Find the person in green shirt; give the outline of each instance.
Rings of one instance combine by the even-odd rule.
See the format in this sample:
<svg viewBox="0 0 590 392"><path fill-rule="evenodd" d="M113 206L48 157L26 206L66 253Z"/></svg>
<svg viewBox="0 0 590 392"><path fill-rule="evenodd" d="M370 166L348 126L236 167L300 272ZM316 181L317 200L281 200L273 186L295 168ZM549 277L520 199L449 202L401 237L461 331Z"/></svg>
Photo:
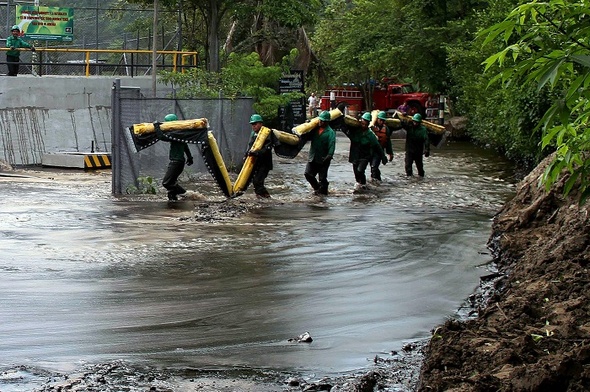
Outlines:
<svg viewBox="0 0 590 392"><path fill-rule="evenodd" d="M169 163L165 174L162 181L162 185L168 191L167 195L169 200L174 201L178 200L178 195L186 194L186 190L178 184L178 179L184 170L185 164L189 166L193 165L193 158L187 143L182 142L169 138L160 128L158 123L155 123L155 130L158 139L169 142L170 143L169 158ZM167 114L164 119L165 122L179 120L175 114ZM186 162L185 159L185 153L186 155Z"/></svg>
<svg viewBox="0 0 590 392"><path fill-rule="evenodd" d="M428 136L428 132L426 128L422 123L422 115L419 113L415 113L410 122L406 127L405 158L405 171L407 176L413 176L413 165L415 162L419 177L423 178L425 174L423 166L423 155L428 157L430 153L430 146Z"/></svg>
<svg viewBox="0 0 590 392"><path fill-rule="evenodd" d="M252 173L252 183L256 196L261 199L270 198L271 196L265 185L265 181L271 170L273 170L273 161L272 156L273 152L272 147L273 147L272 140L270 136L266 138L261 149L257 151L251 151L252 147L257 139L259 133L264 125L262 116L258 114L252 114L249 123L251 127L251 131L246 156L251 156L256 157Z"/></svg>
<svg viewBox="0 0 590 392"><path fill-rule="evenodd" d="M20 53L20 49L25 48L29 49L34 52L35 50L34 46L30 44L23 40L20 36L20 29L18 25L14 25L11 30L11 34L6 40L6 47L11 49L6 52L8 72L8 76L17 76L19 72Z"/></svg>
<svg viewBox="0 0 590 392"><path fill-rule="evenodd" d="M312 131L308 162L304 173L305 177L312 187L316 195L327 195L329 183L327 179L329 167L335 150L336 139L334 130L330 127L329 122L331 118L329 111L322 111L319 116L319 126Z"/></svg>
<svg viewBox="0 0 590 392"><path fill-rule="evenodd" d="M358 189L367 189L365 171L373 156L376 155L380 157L383 165L387 164L387 158L384 151L379 142L376 135L369 128L369 124L372 118L370 113L367 112L362 115L360 122L361 124L360 128L347 128L342 130L350 140L349 161L353 167L353 171Z"/></svg>

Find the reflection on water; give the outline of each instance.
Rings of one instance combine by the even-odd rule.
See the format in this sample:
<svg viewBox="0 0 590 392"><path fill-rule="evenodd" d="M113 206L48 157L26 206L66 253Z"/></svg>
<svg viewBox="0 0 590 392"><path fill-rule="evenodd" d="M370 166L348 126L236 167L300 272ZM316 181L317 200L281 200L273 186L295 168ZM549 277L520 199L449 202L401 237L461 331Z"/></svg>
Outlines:
<svg viewBox="0 0 590 392"><path fill-rule="evenodd" d="M0 179L0 255L0 309L2 345L0 366L33 365L68 371L83 362L122 360L164 367L272 369L305 373L334 374L365 368L376 354L386 356L409 340L428 336L432 328L454 312L477 285L479 276L487 273L481 266L489 260L485 246L489 233L491 216L513 192L508 165L493 156L464 144L449 144L426 160L426 178L422 181L403 177L403 153L397 150L394 161L382 168L385 182L366 194L353 194L353 175L346 158L347 142L339 138L338 150L330 170L331 194L325 201L313 198L303 177L304 159L277 160L267 182L273 197L266 207L229 220L201 222L190 218L203 201L178 203L171 209L161 196L139 200L111 197L109 183L63 187L55 182L34 182ZM288 339L309 330L314 340L311 344L289 343ZM210 184L197 183L192 188L208 196ZM213 192L206 203L220 203L219 195ZM250 191L242 198L255 200Z"/></svg>

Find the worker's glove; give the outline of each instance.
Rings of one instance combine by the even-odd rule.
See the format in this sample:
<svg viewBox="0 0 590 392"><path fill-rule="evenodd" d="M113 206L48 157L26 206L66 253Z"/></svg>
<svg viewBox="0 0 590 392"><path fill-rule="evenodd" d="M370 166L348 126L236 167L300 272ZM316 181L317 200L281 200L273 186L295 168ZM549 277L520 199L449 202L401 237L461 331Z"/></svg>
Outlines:
<svg viewBox="0 0 590 392"><path fill-rule="evenodd" d="M31 47L31 51L34 52L36 51L36 48L35 47Z"/></svg>
<svg viewBox="0 0 590 392"><path fill-rule="evenodd" d="M322 163L329 163L332 159L333 157L331 155L327 155L323 160Z"/></svg>
<svg viewBox="0 0 590 392"><path fill-rule="evenodd" d="M430 151L428 150L424 152L424 156L427 157L431 156L430 155Z"/></svg>
<svg viewBox="0 0 590 392"><path fill-rule="evenodd" d="M9 48L13 51L16 49L14 48L16 47L12 46Z"/></svg>
<svg viewBox="0 0 590 392"><path fill-rule="evenodd" d="M191 156L192 157L188 157L186 162L187 166L189 166L193 165L194 161L193 162L193 157Z"/></svg>
<svg viewBox="0 0 590 392"><path fill-rule="evenodd" d="M382 164L385 165L387 164L387 159L388 158L384 157L382 159Z"/></svg>
<svg viewBox="0 0 590 392"><path fill-rule="evenodd" d="M258 157L259 155L259 151L250 151L246 154L249 156L254 157Z"/></svg>
<svg viewBox="0 0 590 392"><path fill-rule="evenodd" d="M393 159L393 154L389 154L389 161L390 163Z"/></svg>

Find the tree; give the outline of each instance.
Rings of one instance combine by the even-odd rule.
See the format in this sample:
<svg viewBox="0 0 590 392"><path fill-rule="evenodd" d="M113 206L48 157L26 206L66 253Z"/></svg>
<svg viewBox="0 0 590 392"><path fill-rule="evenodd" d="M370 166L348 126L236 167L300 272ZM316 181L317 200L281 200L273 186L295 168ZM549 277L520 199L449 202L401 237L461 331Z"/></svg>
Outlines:
<svg viewBox="0 0 590 392"><path fill-rule="evenodd" d="M187 50L206 52L205 61L207 70L219 73L223 61L221 51L223 47L232 48L232 45L223 45L233 38L240 33L240 45L233 50L240 49L242 53L249 53L253 50L257 51L266 64L273 64L290 51L295 45L296 30L309 23L313 23L320 5L320 0L285 0L280 2L271 0L159 0L162 8L171 11L180 11L183 27L183 39ZM153 4L153 0L124 0L128 2L149 6Z"/></svg>
<svg viewBox="0 0 590 392"><path fill-rule="evenodd" d="M518 84L535 85L538 91L547 88L553 91L558 97L547 111L538 126L542 129L543 135L541 148L556 150L556 156L545 172L542 180L548 188L567 170L571 174L563 190L566 195L576 186L580 191L580 201L584 202L590 194L590 47L587 42L590 13L590 4L587 0L575 2L553 0L548 2L529 2L515 8L503 21L492 26L481 33L485 38L484 45L499 39L505 44L503 49L488 57L485 63L487 71L498 65L502 70L490 81L509 85Z"/></svg>

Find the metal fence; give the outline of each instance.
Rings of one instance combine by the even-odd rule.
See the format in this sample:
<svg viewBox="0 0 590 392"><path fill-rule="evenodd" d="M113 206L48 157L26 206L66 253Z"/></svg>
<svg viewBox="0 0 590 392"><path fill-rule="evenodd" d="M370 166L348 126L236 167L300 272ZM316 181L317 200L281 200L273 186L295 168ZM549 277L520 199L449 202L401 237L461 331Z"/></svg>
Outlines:
<svg viewBox="0 0 590 392"><path fill-rule="evenodd" d="M137 76L151 73L154 32L149 28L143 28L132 31L127 31L138 19L152 20L154 10L142 8L136 5L129 5L121 9L117 8L115 0L65 0L60 2L60 7L75 8L74 42L46 41L28 41L38 49L35 54L28 51L21 53L21 74L47 75L116 75ZM158 70L188 67L196 67L200 60L196 52L182 52L181 25L179 21L171 23L163 23L157 32L156 48L158 52L157 63ZM0 49L5 51L5 42L11 27L16 21L16 6L35 3L27 0L7 0L0 3ZM6 61L5 55L0 53L0 73L4 73ZM177 13L159 11L163 15L167 15L167 21L177 19Z"/></svg>
<svg viewBox="0 0 590 392"><path fill-rule="evenodd" d="M141 76L151 74L153 52L148 50L108 50L53 48L43 48L33 52L26 50L22 50L19 74L32 74L37 76L50 75L67 75L88 76L92 75L125 76ZM194 68L198 66L198 52L172 51L156 51L156 71L165 70L169 71L182 72L187 69ZM6 66L5 56L1 56L0 65ZM9 48L0 48L0 51L6 52Z"/></svg>
<svg viewBox="0 0 590 392"><path fill-rule="evenodd" d="M212 132L216 139L225 163L229 171L237 171L241 166L250 134L249 118L252 112L253 99L249 98L229 99L197 99L185 100L166 98L149 98L143 95L140 89L120 86L120 82L116 81L113 87L112 96L112 193L116 195L124 194L132 187L139 188L139 179L143 177L153 177L159 182L163 176L168 162L168 143L159 142L141 151L136 151L128 129L131 125L146 122L161 121L167 113L176 113L179 119L207 118ZM184 175L207 173L207 168L198 151L198 146L190 145L196 163Z"/></svg>

